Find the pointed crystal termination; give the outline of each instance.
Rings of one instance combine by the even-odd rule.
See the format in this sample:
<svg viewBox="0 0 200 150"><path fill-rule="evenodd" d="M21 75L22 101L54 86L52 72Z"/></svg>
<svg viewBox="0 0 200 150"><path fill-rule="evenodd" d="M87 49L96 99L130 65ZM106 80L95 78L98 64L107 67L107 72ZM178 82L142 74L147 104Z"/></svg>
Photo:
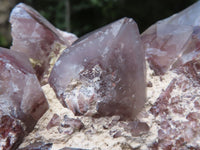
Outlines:
<svg viewBox="0 0 200 150"><path fill-rule="evenodd" d="M47 75L50 73L51 67L55 62L57 60L55 60L61 52L63 50L74 42L77 38L75 35L57 29L52 25L44 18L37 12L32 8L22 3L19 3L12 11L10 17L10 22L12 26L12 30L11 34L12 34L13 41L11 49L19 51L25 53L29 58L35 70L38 77L38 78L43 81L40 81L46 83L47 79L48 79Z"/></svg>
<svg viewBox="0 0 200 150"><path fill-rule="evenodd" d="M39 82L31 65L25 55L21 53L1 48L0 47L0 149L15 149L20 143L25 135L32 130L33 130L34 126L39 119L45 112L48 108L48 104L40 86Z"/></svg>
<svg viewBox="0 0 200 150"><path fill-rule="evenodd" d="M158 23L154 29L155 29L153 33L153 34L142 35L142 38L145 44L145 46L147 58L150 64L150 67L154 70L157 75L162 74L163 74L168 70L170 69L173 64L186 48L187 43L189 43L191 37L192 31L192 27L180 25L174 25L162 23Z"/></svg>
<svg viewBox="0 0 200 150"><path fill-rule="evenodd" d="M81 38L70 47L64 51L54 66L50 75L49 82L55 91L62 104L72 110L76 114L83 114L88 115L95 114L95 110L100 116L109 115L119 115L125 119L129 118L133 119L143 106L145 102L146 95L145 70L146 72L145 64L144 51L137 26L133 19L124 18L99 29Z"/></svg>
<svg viewBox="0 0 200 150"><path fill-rule="evenodd" d="M150 63L151 68L155 71L156 74L164 74L167 70L172 69L185 64L196 59L200 55L199 50L199 39L200 21L199 23L200 17L200 0L198 2L189 7L181 12L170 17L166 19L160 21L153 25L145 31L142 35L142 39L145 45L146 52L147 58Z"/></svg>
<svg viewBox="0 0 200 150"><path fill-rule="evenodd" d="M199 69L198 64L199 66L200 58L200 28L199 26L195 26L193 29L193 31L192 35L191 40L186 49L182 54L182 56L178 58L176 62L173 64L172 68L178 68L180 66L186 66L190 64L193 66L195 67L193 68Z"/></svg>

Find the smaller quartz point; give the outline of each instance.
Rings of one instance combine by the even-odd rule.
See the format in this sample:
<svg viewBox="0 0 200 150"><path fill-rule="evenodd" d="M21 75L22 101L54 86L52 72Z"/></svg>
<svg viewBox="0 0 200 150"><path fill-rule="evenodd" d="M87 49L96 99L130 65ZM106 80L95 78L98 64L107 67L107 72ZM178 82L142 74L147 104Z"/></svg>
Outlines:
<svg viewBox="0 0 200 150"><path fill-rule="evenodd" d="M51 129L52 127L60 125L61 119L59 115L58 114L54 114L47 126L47 128L46 126L47 130Z"/></svg>
<svg viewBox="0 0 200 150"><path fill-rule="evenodd" d="M57 29L51 24L48 21L32 8L22 3L18 3L12 11L10 15L11 31L13 41L11 49L25 53L28 57L33 66L36 71L37 76L43 85L47 82L48 75L52 67L51 66L55 63L56 59L63 50L74 42L78 38L74 35Z"/></svg>
<svg viewBox="0 0 200 150"><path fill-rule="evenodd" d="M163 74L170 69L173 69L192 61L196 60L199 56L199 43L200 21L199 23L200 17L200 1L196 2L196 3L182 11L166 19L159 21L146 30L142 35L142 39L144 43L146 52L146 56L149 62L151 67L157 75L159 74Z"/></svg>
<svg viewBox="0 0 200 150"><path fill-rule="evenodd" d="M142 136L140 135L148 133L150 129L147 123L138 121L139 120L135 120L130 122L127 124L128 125L124 127L125 130L132 134L132 136Z"/></svg>
<svg viewBox="0 0 200 150"><path fill-rule="evenodd" d="M53 143L49 143L39 142L35 142L37 143L33 143L27 146L22 148L18 148L17 150L53 150L52 145L53 147Z"/></svg>
<svg viewBox="0 0 200 150"><path fill-rule="evenodd" d="M60 133L64 133L70 135L77 131L79 131L84 128L84 125L80 119L70 118L66 115L65 114L64 118L61 123L58 129Z"/></svg>
<svg viewBox="0 0 200 150"><path fill-rule="evenodd" d="M40 118L45 112L48 108L48 104L41 88L39 82L31 65L25 55L21 53L2 48L0 48L0 149L6 150L9 149L15 149L20 143L25 135L31 131L32 131L35 125Z"/></svg>
<svg viewBox="0 0 200 150"><path fill-rule="evenodd" d="M124 18L99 29L79 39L70 47L64 50L64 51L54 66L49 79L50 86L55 90L57 96L63 105L71 109L76 114L80 114L91 115L96 113L102 116L111 115L119 115L123 119L129 118L133 119L142 108L144 106L146 95L145 66L144 52L137 26L133 19Z"/></svg>
<svg viewBox="0 0 200 150"><path fill-rule="evenodd" d="M191 63L195 66L194 67L199 64L200 58L200 28L199 26L195 26L193 29L193 31L192 35L191 40L186 49L182 54L182 56L178 58L176 62L173 64L172 68L178 68L179 66L188 65L186 64ZM196 69L200 69L200 68L197 67Z"/></svg>

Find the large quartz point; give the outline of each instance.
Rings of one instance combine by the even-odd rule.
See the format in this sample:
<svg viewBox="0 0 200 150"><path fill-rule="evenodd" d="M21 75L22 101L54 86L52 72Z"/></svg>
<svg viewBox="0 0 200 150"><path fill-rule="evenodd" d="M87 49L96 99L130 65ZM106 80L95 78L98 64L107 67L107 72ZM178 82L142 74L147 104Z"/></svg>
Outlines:
<svg viewBox="0 0 200 150"><path fill-rule="evenodd" d="M48 108L48 104L41 88L39 82L31 65L25 55L20 53L2 48L0 48L0 149L6 150L9 149L15 149L20 143L25 135L32 130L39 119L45 112Z"/></svg>
<svg viewBox="0 0 200 150"><path fill-rule="evenodd" d="M57 29L44 18L37 12L32 8L22 3L19 3L12 11L10 17L10 22L12 26L11 34L12 34L13 41L11 49L25 53L29 58L35 70L38 77L41 81L42 83L46 83L47 79L48 79L47 75L48 75L51 69L51 67L54 63L57 56L58 57L59 53L74 42L77 38L75 35Z"/></svg>
<svg viewBox="0 0 200 150"><path fill-rule="evenodd" d="M199 50L199 46L200 40L199 35L200 29L199 24L200 26L200 0L194 4L186 9L166 19L159 21L146 30L142 35L142 39L145 45L146 55L151 67L155 72L157 74L164 74L167 70L178 67L178 66L183 65L195 59L200 55Z"/></svg>
<svg viewBox="0 0 200 150"><path fill-rule="evenodd" d="M145 64L144 52L137 26L133 19L124 18L99 29L81 38L70 47L64 50L64 51L54 66L50 75L49 82L55 91L62 104L72 110L76 114L90 114L97 113L101 115L119 115L123 118L134 118L136 114L140 111L144 104L146 95Z"/></svg>

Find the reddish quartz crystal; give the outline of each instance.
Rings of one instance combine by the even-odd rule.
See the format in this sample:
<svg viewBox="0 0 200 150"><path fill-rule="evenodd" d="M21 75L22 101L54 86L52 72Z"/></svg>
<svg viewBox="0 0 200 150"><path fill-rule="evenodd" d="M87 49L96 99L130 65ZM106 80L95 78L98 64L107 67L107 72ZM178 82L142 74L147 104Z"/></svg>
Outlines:
<svg viewBox="0 0 200 150"><path fill-rule="evenodd" d="M145 45L146 52L147 58L150 64L150 67L154 70L156 74L164 74L167 70L171 68L171 66L181 54L185 49L185 45L190 39L192 32L192 27L190 27L179 25L170 25L162 22L157 24L154 27L154 32L149 34L148 35L148 30L143 33L142 38Z"/></svg>
<svg viewBox="0 0 200 150"><path fill-rule="evenodd" d="M141 122L137 120L133 121L132 121L128 123L128 125L124 127L126 131L130 132L132 135L133 136L141 136L143 134L148 133L150 128L149 128L148 124L144 123L146 122Z"/></svg>
<svg viewBox="0 0 200 150"><path fill-rule="evenodd" d="M32 143L25 147L17 149L18 150L53 150L52 146L54 145L51 143L36 142L34 143Z"/></svg>
<svg viewBox="0 0 200 150"><path fill-rule="evenodd" d="M75 131L79 131L84 128L84 125L80 119L69 118L66 114L64 117L64 118L61 123L59 128L58 129L60 133L65 132L63 133L68 134L70 135L74 133Z"/></svg>
<svg viewBox="0 0 200 150"><path fill-rule="evenodd" d="M33 129L35 124L48 108L48 104L32 67L25 55L17 52L1 48L0 49L0 144L2 149L12 149L16 148L23 138L25 134L29 132Z"/></svg>
<svg viewBox="0 0 200 150"><path fill-rule="evenodd" d="M12 33L13 41L11 49L25 53L29 58L34 68L39 79L42 80L49 71L50 66L53 60L60 52L59 51L63 50L74 42L77 38L76 36L70 33L64 32L57 29L52 25L36 11L30 7L22 3L20 3L13 9L10 15L10 22L12 26Z"/></svg>
<svg viewBox="0 0 200 150"><path fill-rule="evenodd" d="M200 59L200 28L199 26L195 26L193 29L192 37L191 37L190 41L187 45L187 47L183 53L182 54L173 65L173 66L171 67L176 68L180 66L184 65L190 62L192 62L192 63L196 69L199 69L200 71L200 67L198 66Z"/></svg>
<svg viewBox="0 0 200 150"><path fill-rule="evenodd" d="M176 68L192 61L199 61L200 51L199 52L200 46L200 26L199 28L200 22L199 23L200 15L200 2L198 2L184 10L183 11L168 18L160 21L153 25L145 31L142 35L142 39L145 45L146 55L151 67L155 72L157 74L164 74L167 70L171 69Z"/></svg>
<svg viewBox="0 0 200 150"><path fill-rule="evenodd" d="M48 130L53 127L55 126L59 126L61 121L61 119L59 115L58 114L54 114L48 124L46 128L48 129L46 130Z"/></svg>
<svg viewBox="0 0 200 150"><path fill-rule="evenodd" d="M145 65L144 52L137 26L133 20L128 18L124 18L99 29L81 38L70 47L64 51L54 66L49 79L50 84L55 91L62 104L72 110L76 114L89 114L97 112L101 115L119 115L123 118L133 118L141 109L145 102L146 94L145 71Z"/></svg>

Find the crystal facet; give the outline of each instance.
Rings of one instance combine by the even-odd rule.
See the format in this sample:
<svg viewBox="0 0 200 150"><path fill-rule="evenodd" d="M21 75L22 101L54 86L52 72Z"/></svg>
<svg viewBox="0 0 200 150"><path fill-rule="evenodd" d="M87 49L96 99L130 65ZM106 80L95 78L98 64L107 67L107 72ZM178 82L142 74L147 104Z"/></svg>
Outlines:
<svg viewBox="0 0 200 150"><path fill-rule="evenodd" d="M200 55L199 50L199 46L200 40L199 35L200 29L199 24L200 26L199 18L200 20L200 2L197 2L183 11L168 18L160 21L153 25L145 31L142 35L142 39L145 45L146 52L147 58L149 62L151 67L155 72L157 74L164 74L167 70L171 69L176 68L181 65L183 65L191 61L198 59L199 55Z"/></svg>
<svg viewBox="0 0 200 150"><path fill-rule="evenodd" d="M29 58L35 70L37 75L40 80L47 80L45 76L50 73L50 69L49 71L51 64L56 61L54 60L59 53L74 42L77 38L75 35L57 29L52 25L36 11L30 7L22 3L20 3L13 9L10 15L10 22L12 26L12 32L11 32L13 39L13 41L11 49L25 53Z"/></svg>
<svg viewBox="0 0 200 150"><path fill-rule="evenodd" d="M46 130L48 130L53 127L56 126L60 125L61 119L59 115L55 114L54 114L52 118L48 124L46 128L48 129Z"/></svg>
<svg viewBox="0 0 200 150"><path fill-rule="evenodd" d="M54 66L49 79L49 82L55 91L62 104L72 110L76 114L92 114L96 111L101 115L119 115L123 118L133 118L143 106L145 102L146 94L145 71L145 65L144 52L137 26L133 20L128 18L124 18L99 29L81 38L70 47L64 51Z"/></svg>
<svg viewBox="0 0 200 150"><path fill-rule="evenodd" d="M182 53L182 56L178 58L176 62L173 64L172 68L179 68L177 67L181 66L191 63L195 66L194 67L196 66L196 69L200 68L198 66L200 59L200 27L198 26L197 28L197 26L193 28L193 31L192 36L190 42L187 46L186 50Z"/></svg>
<svg viewBox="0 0 200 150"><path fill-rule="evenodd" d="M45 112L48 108L48 104L41 88L38 80L31 65L25 55L20 53L2 48L0 48L0 144L3 149L9 149L17 146L22 140L24 135L32 130L34 126L39 119Z"/></svg>
<svg viewBox="0 0 200 150"><path fill-rule="evenodd" d="M80 119L69 118L67 115L65 115L63 120L59 128L58 129L60 133L63 133L71 135L72 134L76 131L79 131L84 128L84 125Z"/></svg>

